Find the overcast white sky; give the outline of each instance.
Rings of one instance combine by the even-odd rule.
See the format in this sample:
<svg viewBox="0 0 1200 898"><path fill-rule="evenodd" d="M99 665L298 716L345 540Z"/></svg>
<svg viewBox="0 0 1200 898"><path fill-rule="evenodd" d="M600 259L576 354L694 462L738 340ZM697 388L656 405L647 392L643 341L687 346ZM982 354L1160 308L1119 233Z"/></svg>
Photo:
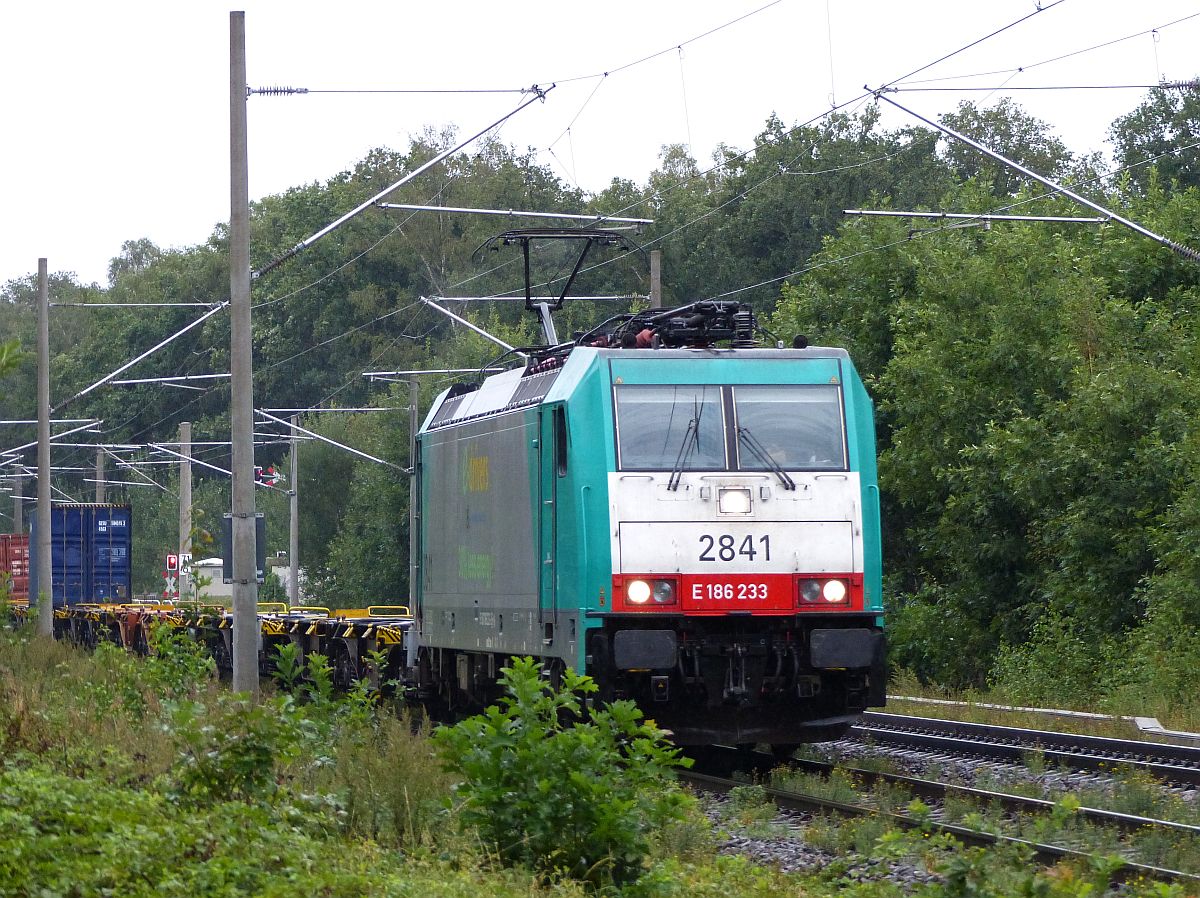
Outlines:
<svg viewBox="0 0 1200 898"><path fill-rule="evenodd" d="M617 175L643 184L665 143L686 143L703 163L719 142L747 149L773 111L789 126L892 80L1034 12L1034 0L691 0L503 3L444 0L440 3L256 0L235 4L198 0L46 0L0 6L0 116L5 132L0 170L0 283L35 272L39 256L48 257L51 271L74 271L81 281L105 283L107 265L125 240L147 237L165 248L202 243L229 211L228 90L230 8L246 11L248 78L251 87L279 84L317 89L514 88L559 83L546 99L509 120L500 133L505 142L534 150L565 179L595 192ZM1192 78L1200 71L1200 1L1042 0L1043 12L916 77L924 79L997 72L976 78L936 82L938 86L1027 87L1048 85L1143 84ZM249 99L250 187L255 198L334 176L380 145L402 150L427 126L457 125L464 137L498 118L518 103L512 94L418 96L337 94ZM1144 90L1013 91L1011 95L1051 126L1076 151L1103 150L1108 124L1138 104ZM898 95L900 101L927 116L950 110L963 98L994 101L1001 93L922 92ZM1158 28L1108 47L1040 65L1044 60ZM901 126L906 118L893 110L885 122ZM663 50L669 51L637 65L622 67Z"/></svg>

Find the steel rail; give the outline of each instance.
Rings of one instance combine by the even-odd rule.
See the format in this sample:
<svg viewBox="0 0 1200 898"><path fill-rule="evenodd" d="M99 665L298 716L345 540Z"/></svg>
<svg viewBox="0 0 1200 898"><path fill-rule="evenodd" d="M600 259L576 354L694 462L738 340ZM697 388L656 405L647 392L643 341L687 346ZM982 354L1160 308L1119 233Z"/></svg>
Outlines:
<svg viewBox="0 0 1200 898"><path fill-rule="evenodd" d="M764 786L763 792L778 808L801 813L833 813L841 816L858 817L872 816L900 829L917 829L951 836L968 847L992 847L1000 845L1018 845L1030 850L1035 860L1045 866L1053 866L1065 860L1085 861L1093 855L1088 852L984 832L957 825L917 819L876 809ZM1172 883L1181 882L1200 884L1200 876L1124 860L1112 874L1114 884L1143 879ZM702 790L724 794L745 783L692 771L677 771L678 778Z"/></svg>
<svg viewBox="0 0 1200 898"><path fill-rule="evenodd" d="M1026 742L1034 741L1045 746L1065 749L1084 748L1088 750L1157 758L1200 765L1200 747L1139 739L1129 739L973 722L884 712L868 711L861 716L865 725L919 728L927 731L980 736Z"/></svg>
<svg viewBox="0 0 1200 898"><path fill-rule="evenodd" d="M943 783L904 775L862 769L834 763L792 758L784 763L789 768L828 776L836 767L869 787L881 782L902 787L917 797L943 802L949 794L997 805L1011 812L1049 812L1058 806L1053 801L960 785ZM1081 806L1072 812L1091 823L1115 828L1125 832L1133 832L1150 827L1174 831L1180 834L1200 836L1200 826L1128 814L1104 809Z"/></svg>
<svg viewBox="0 0 1200 898"><path fill-rule="evenodd" d="M989 755L1007 760L1021 760L1030 752L1042 752L1046 758L1079 769L1099 770L1121 765L1138 767L1170 782L1200 786L1200 748L1182 745L1076 734L874 712L863 714L862 723L852 728L851 733L856 737L943 750Z"/></svg>

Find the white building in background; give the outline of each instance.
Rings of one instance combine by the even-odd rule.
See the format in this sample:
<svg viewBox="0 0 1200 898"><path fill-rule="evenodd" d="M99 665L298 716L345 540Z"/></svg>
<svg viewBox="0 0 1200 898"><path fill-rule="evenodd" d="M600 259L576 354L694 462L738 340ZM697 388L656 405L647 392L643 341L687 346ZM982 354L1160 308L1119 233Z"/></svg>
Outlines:
<svg viewBox="0 0 1200 898"><path fill-rule="evenodd" d="M219 556L191 562L192 577L201 577L207 581L206 585L199 587L199 592L213 601L229 604L232 600L232 584L224 583L222 577L222 560ZM286 595L294 570L286 564L286 559L268 558L266 576L277 580ZM303 603L305 579L303 568L299 570L300 598Z"/></svg>

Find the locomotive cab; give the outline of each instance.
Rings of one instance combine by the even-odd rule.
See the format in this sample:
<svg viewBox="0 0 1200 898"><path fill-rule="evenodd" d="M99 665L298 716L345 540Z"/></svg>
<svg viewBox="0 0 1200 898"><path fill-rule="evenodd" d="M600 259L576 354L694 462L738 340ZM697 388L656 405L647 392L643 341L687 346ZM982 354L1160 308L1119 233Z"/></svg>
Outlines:
<svg viewBox="0 0 1200 898"><path fill-rule="evenodd" d="M868 706L884 703L884 677L878 551L878 506L868 402L846 354L839 350L683 350L610 357L615 463L608 479L612 598L609 610L588 612L603 625L589 635L588 666L613 696L633 697L682 743L737 742L789 743L837 736Z"/></svg>

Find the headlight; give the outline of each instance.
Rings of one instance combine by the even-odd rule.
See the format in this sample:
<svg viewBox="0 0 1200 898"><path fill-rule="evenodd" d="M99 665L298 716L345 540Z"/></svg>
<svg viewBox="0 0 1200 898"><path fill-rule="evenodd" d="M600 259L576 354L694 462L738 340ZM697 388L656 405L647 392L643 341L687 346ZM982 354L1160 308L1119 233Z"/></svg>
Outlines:
<svg viewBox="0 0 1200 898"><path fill-rule="evenodd" d="M656 603L661 604L674 604L676 600L675 585L673 581L669 580L655 580L653 587L653 598Z"/></svg>
<svg viewBox="0 0 1200 898"><path fill-rule="evenodd" d="M742 489L719 489L718 494L718 511L723 514L749 514L751 510L751 493L749 489Z"/></svg>
<svg viewBox="0 0 1200 898"><path fill-rule="evenodd" d="M627 598L630 603L639 605L644 604L651 598L652 593L652 589L649 583L643 580L635 580L628 583L626 589L626 594Z"/></svg>
<svg viewBox="0 0 1200 898"><path fill-rule="evenodd" d="M826 601L832 603L839 603L845 600L847 593L847 589L845 583L840 580L830 580L825 583L821 593Z"/></svg>
<svg viewBox="0 0 1200 898"><path fill-rule="evenodd" d="M676 580L671 579L648 578L629 580L624 587L626 600L629 605L642 606L651 603L655 605L675 605L678 601L678 592Z"/></svg>
<svg viewBox="0 0 1200 898"><path fill-rule="evenodd" d="M799 604L804 605L822 602L828 604L845 604L848 600L848 587L846 581L839 579L822 580L812 579L806 579L799 582Z"/></svg>

